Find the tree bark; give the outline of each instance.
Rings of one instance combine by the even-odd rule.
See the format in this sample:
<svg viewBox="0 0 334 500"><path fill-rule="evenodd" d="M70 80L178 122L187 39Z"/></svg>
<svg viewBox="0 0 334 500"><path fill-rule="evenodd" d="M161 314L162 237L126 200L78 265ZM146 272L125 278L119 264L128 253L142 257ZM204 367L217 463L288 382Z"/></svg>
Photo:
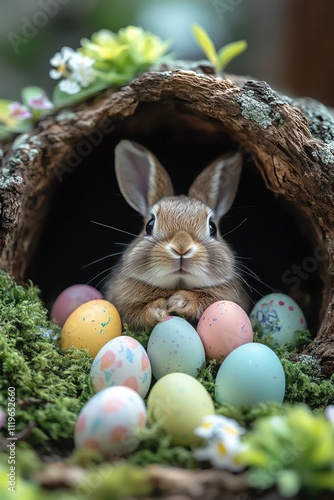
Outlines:
<svg viewBox="0 0 334 500"><path fill-rule="evenodd" d="M334 158L334 119L330 109L311 99L292 99L278 94L265 83L227 74L222 78L214 75L212 67L204 62L193 63L179 62L147 72L125 87L118 90L110 89L73 109L61 111L40 121L31 133L20 136L5 149L0 172L0 266L19 282L24 282L28 265L33 257L42 228L56 195L60 180L73 168L69 159L78 146L98 132L107 135L114 126L133 135L139 130L143 133L151 134L161 119L182 138L191 123L199 132L212 133L243 145L243 150L252 155L252 159L270 191L294 202L312 227L317 245L328 258L320 260L318 272L322 282L320 321L315 338L305 351L318 357L326 376L334 372L334 298L333 294L334 212L333 204ZM161 110L165 113L162 119Z"/></svg>

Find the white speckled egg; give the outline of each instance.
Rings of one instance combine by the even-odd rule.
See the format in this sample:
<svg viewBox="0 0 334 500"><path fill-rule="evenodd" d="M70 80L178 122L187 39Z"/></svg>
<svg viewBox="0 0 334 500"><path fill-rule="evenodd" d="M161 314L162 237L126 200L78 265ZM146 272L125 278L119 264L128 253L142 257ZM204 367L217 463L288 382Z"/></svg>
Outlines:
<svg viewBox="0 0 334 500"><path fill-rule="evenodd" d="M152 370L154 376L157 380L168 373L177 372L181 372L196 377L205 360L205 354L203 345L201 340L195 329L185 320L179 317L169 316L166 320L157 324L151 332L147 348L147 352L151 362Z"/></svg>
<svg viewBox="0 0 334 500"><path fill-rule="evenodd" d="M209 306L203 313L197 325L197 331L202 340L207 358L214 359L227 356L233 350L239 346L253 341L253 332L251 323L249 318L245 311L237 304L231 301L224 300L218 301Z"/></svg>
<svg viewBox="0 0 334 500"><path fill-rule="evenodd" d="M260 343L253 342L239 346L228 355L220 367L216 376L215 395L217 401L222 404L243 405L253 405L262 402L275 401L281 403L283 402L285 391L285 374L280 360L274 351L265 345Z"/></svg>
<svg viewBox="0 0 334 500"><path fill-rule="evenodd" d="M271 334L279 346L287 342L294 347L296 344L296 340L295 331L307 328L306 319L301 309L293 299L287 295L282 293L272 293L263 297L255 305L250 314L250 319L255 330L259 327L264 335Z"/></svg>
<svg viewBox="0 0 334 500"><path fill-rule="evenodd" d="M76 424L74 434L75 445L77 449L93 449L105 456L115 453L127 454L137 448L138 442L135 436L136 428L145 426L146 420L146 408L143 400L138 393L127 387L116 386L106 388L95 394L84 406L79 414Z"/></svg>
<svg viewBox="0 0 334 500"><path fill-rule="evenodd" d="M139 393L142 398L145 398L150 386L151 380L151 366L150 361L146 352L142 345L135 339L128 336L122 335L107 342L96 355L92 365L90 374L93 387L96 392L108 387L120 385L129 387Z"/></svg>

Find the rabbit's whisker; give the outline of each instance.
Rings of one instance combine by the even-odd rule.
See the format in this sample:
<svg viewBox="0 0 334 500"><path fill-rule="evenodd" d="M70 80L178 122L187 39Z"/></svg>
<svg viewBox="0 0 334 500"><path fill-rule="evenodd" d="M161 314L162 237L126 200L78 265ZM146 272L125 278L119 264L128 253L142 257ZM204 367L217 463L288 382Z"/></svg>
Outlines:
<svg viewBox="0 0 334 500"><path fill-rule="evenodd" d="M101 275L105 273L110 271L110 268L108 268L104 270L97 274L85 284L89 285L87 284L89 284Z"/></svg>
<svg viewBox="0 0 334 500"><path fill-rule="evenodd" d="M118 231L132 236L134 237L138 236L136 234L132 233L129 232L106 224L91 220L90 222L91 222L97 225Z"/></svg>
<svg viewBox="0 0 334 500"><path fill-rule="evenodd" d="M106 286L108 283L109 277L108 275L104 277L100 280L99 281L96 286L97 287L99 287L105 280L105 282L101 287L100 291L102 292L100 293L103 293Z"/></svg>
<svg viewBox="0 0 334 500"><path fill-rule="evenodd" d="M124 252L117 252L115 253L109 254L96 260L89 263L83 266L82 265L83 269L88 267L103 260L107 258L112 257L119 255L120 255Z"/></svg>
<svg viewBox="0 0 334 500"><path fill-rule="evenodd" d="M242 276L240 273L237 273L240 280L241 278L247 285L252 292L256 292L260 295L262 296L264 294L257 289L254 285L250 285ZM275 292L275 289L270 286L266 283L260 279L254 278L261 284L268 288L271 292ZM242 275L243 274L248 274L250 277L255 278L251 274L246 272L243 270L241 270Z"/></svg>
<svg viewBox="0 0 334 500"><path fill-rule="evenodd" d="M226 233L222 234L222 236L223 238L229 234L230 234L240 227L242 225L247 221L247 218L246 218L241 222L237 225L237 226Z"/></svg>
<svg viewBox="0 0 334 500"><path fill-rule="evenodd" d="M263 281L256 273L251 270L246 266L241 263L238 263L238 268L242 273L246 274L251 277L258 281L258 282L262 284L272 291L275 292L276 290L268 284Z"/></svg>

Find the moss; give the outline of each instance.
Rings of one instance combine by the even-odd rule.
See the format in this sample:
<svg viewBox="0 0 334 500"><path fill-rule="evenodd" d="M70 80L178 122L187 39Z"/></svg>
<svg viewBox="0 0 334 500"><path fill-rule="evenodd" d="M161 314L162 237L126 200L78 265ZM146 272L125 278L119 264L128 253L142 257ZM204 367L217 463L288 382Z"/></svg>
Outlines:
<svg viewBox="0 0 334 500"><path fill-rule="evenodd" d="M17 285L4 273L0 273L0 322L1 326L0 347L0 358L2 362L0 369L0 406L7 409L8 387L14 387L16 395L16 432L23 431L30 422L35 423L28 441L42 451L57 445L71 450L73 444L72 439L75 422L80 409L91 395L91 391L88 381L88 375L92 360L88 353L74 349L62 351L59 340L60 329L48 320L47 313L39 298L39 290L30 284L27 288Z"/></svg>
<svg viewBox="0 0 334 500"><path fill-rule="evenodd" d="M130 330L127 324L123 324L123 335L126 335L135 338L146 350L150 334L148 331L144 331L138 332L135 333Z"/></svg>
<svg viewBox="0 0 334 500"><path fill-rule="evenodd" d="M331 146L320 148L315 151L312 152L312 156L317 160L320 160L323 165L328 165L334 163L334 149L332 144L331 142Z"/></svg>
<svg viewBox="0 0 334 500"><path fill-rule="evenodd" d="M304 113L308 120L308 127L313 137L322 141L328 144L334 141L334 117L327 107L321 103L315 100L311 99L303 100L305 99L295 100L294 104Z"/></svg>
<svg viewBox="0 0 334 500"><path fill-rule="evenodd" d="M322 374L321 367L316 357L301 355L297 361L293 359L303 347L309 343L310 339L310 333L306 330L301 330L296 333L297 337L297 346L294 348L287 344L277 347L275 343L270 335L262 336L261 332L255 332L254 340L259 341L267 345L275 351L282 363L286 379L286 391L284 401L291 404L300 403L306 403L310 408L314 409L334 403L334 375L329 379L325 379Z"/></svg>
<svg viewBox="0 0 334 500"><path fill-rule="evenodd" d="M74 112L70 110L62 110L55 116L55 120L58 122L60 122L70 120L74 118L76 116Z"/></svg>
<svg viewBox="0 0 334 500"><path fill-rule="evenodd" d="M250 120L254 121L263 128L265 129L272 125L276 121L282 124L283 119L279 112L273 112L270 106L266 102L262 102L258 99L254 97L255 93L253 90L248 90L236 98L242 109L242 116Z"/></svg>
<svg viewBox="0 0 334 500"><path fill-rule="evenodd" d="M31 148L28 153L29 159L30 162L34 162L34 161L39 154L39 150L35 148Z"/></svg>
<svg viewBox="0 0 334 500"><path fill-rule="evenodd" d="M12 147L12 149L13 151L21 148L25 148L29 147L27 143L27 142L29 138L29 134L27 133L23 133L25 134L20 134L14 141Z"/></svg>

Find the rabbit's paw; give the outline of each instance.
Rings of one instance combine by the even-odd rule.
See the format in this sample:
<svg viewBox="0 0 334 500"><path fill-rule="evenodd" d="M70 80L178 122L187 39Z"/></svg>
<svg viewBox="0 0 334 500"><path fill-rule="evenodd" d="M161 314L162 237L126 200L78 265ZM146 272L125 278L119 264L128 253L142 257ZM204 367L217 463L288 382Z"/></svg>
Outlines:
<svg viewBox="0 0 334 500"><path fill-rule="evenodd" d="M167 308L169 313L175 313L179 315L184 315L188 316L192 318L196 317L198 312L198 298L194 292L183 290L179 290L181 291L176 292L168 299L167 304Z"/></svg>
<svg viewBox="0 0 334 500"><path fill-rule="evenodd" d="M145 323L149 326L155 326L156 322L164 321L168 315L167 306L167 301L163 298L159 298L161 299L157 299L150 303L145 307L144 314Z"/></svg>

